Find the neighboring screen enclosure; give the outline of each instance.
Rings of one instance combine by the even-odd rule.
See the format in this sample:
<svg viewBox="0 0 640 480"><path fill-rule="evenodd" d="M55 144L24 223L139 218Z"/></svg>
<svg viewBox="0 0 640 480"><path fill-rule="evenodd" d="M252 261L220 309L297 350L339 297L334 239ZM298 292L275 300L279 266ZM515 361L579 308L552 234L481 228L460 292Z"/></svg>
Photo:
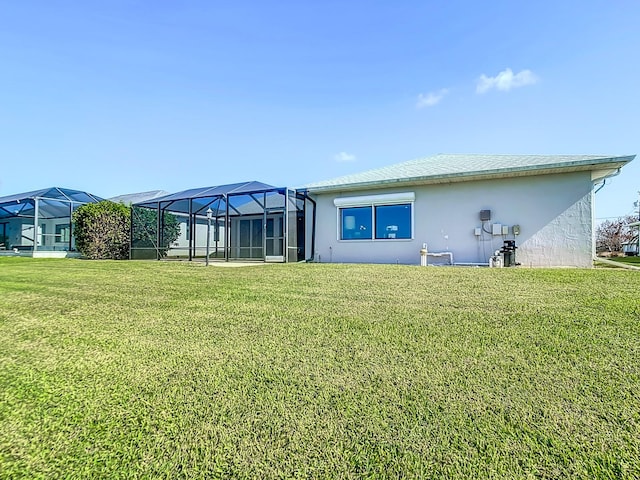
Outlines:
<svg viewBox="0 0 640 480"><path fill-rule="evenodd" d="M28 252L75 251L75 246L71 217L74 211L81 205L100 201L101 198L85 192L56 187L24 193L0 198L0 251Z"/></svg>
<svg viewBox="0 0 640 480"><path fill-rule="evenodd" d="M251 260L281 262L305 261L305 214L312 205L305 194L291 189L274 187L258 182L247 182L238 184L192 189L145 202L134 204L132 208L131 259L205 259L208 254L209 260Z"/></svg>

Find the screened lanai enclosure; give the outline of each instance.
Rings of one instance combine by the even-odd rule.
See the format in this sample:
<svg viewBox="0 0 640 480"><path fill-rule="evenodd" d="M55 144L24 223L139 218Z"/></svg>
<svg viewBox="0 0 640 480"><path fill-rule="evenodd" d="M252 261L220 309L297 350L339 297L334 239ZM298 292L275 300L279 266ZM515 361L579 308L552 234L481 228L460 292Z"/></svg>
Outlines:
<svg viewBox="0 0 640 480"><path fill-rule="evenodd" d="M132 205L131 259L180 259L191 260L204 259L226 261L241 260L246 261L250 260L270 262L294 262L306 260L306 251L311 252L312 232L307 233L305 218L309 212L313 212L313 202L302 192L283 187L275 187L259 182L254 181L242 183L192 189Z"/></svg>
<svg viewBox="0 0 640 480"><path fill-rule="evenodd" d="M68 252L76 251L71 219L73 211L81 205L100 201L101 198L86 192L56 187L8 196L0 197L0 254L20 254L36 256L66 256Z"/></svg>

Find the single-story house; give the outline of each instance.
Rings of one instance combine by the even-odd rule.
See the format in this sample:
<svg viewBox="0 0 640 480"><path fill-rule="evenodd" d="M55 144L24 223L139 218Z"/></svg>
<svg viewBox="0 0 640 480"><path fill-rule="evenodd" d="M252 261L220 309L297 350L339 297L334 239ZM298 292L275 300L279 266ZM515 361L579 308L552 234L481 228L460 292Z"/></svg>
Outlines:
<svg viewBox="0 0 640 480"><path fill-rule="evenodd" d="M636 255L640 255L640 221L627 224L627 227L631 228L635 230L635 234L633 238L628 242L623 244L623 252L627 255L631 256Z"/></svg>
<svg viewBox="0 0 640 480"><path fill-rule="evenodd" d="M511 263L534 267L557 266L590 267L595 253L594 232L594 197L596 189L636 156L576 155L437 155L306 185L304 191L317 202L313 260L320 262L353 262L419 264L424 254L428 263L445 263L465 265L490 265L497 251L507 250Z"/></svg>
<svg viewBox="0 0 640 480"><path fill-rule="evenodd" d="M166 258L236 260L427 264L557 266L590 267L595 253L594 230L594 196L598 190L636 156L578 155L437 155L306 185L298 189L278 187L254 181L192 189L172 194L155 190L113 198L132 205L131 258ZM36 256L65 255L75 250L71 214L80 204L102 200L95 195L68 189L52 188L0 198L0 253L18 252Z"/></svg>
<svg viewBox="0 0 640 480"><path fill-rule="evenodd" d="M37 257L64 257L75 251L75 239L73 233L71 218L73 211L83 204L97 202L103 199L87 192L57 187L52 187L8 196L0 197L0 254L16 254Z"/></svg>

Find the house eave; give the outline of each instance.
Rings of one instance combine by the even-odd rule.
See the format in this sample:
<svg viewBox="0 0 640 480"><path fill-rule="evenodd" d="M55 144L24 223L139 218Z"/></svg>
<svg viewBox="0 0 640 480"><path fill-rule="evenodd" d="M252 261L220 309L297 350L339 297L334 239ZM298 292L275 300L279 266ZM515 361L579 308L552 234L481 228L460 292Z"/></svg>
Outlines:
<svg viewBox="0 0 640 480"><path fill-rule="evenodd" d="M609 176L634 158L636 156L617 157L613 163L610 158L602 161L592 161L586 164L582 162L576 162L546 167L517 167L505 169L489 170L474 172L455 173L417 177L409 177L393 179L387 179L338 185L308 186L307 190L311 193L319 193L343 191L351 191L386 188L397 186L409 186L458 183L462 182L542 175L588 171L593 172L592 177L593 181Z"/></svg>

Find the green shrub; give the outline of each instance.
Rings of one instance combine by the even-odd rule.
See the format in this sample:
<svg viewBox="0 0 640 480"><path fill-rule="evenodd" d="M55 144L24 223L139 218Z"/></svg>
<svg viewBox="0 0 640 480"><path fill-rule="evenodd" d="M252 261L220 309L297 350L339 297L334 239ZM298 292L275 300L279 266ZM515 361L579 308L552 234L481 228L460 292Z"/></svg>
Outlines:
<svg viewBox="0 0 640 480"><path fill-rule="evenodd" d="M76 247L82 254L91 259L129 259L130 227L131 217L130 208L122 204L105 200L100 202L82 205L73 214L74 231Z"/></svg>

